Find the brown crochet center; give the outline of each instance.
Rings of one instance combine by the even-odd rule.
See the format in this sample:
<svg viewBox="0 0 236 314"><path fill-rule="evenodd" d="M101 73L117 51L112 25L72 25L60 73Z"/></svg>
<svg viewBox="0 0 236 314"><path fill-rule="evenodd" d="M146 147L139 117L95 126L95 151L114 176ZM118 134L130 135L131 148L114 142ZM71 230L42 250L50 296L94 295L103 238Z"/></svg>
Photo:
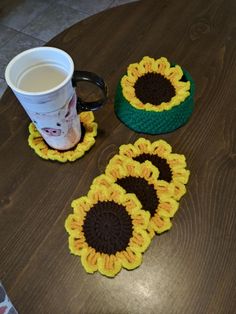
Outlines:
<svg viewBox="0 0 236 314"><path fill-rule="evenodd" d="M161 104L163 102L168 102L172 99L171 98L175 96L175 89L171 82L162 75L158 73L148 73L144 75L140 77L139 77L134 86L135 90L136 97L144 104L149 103L157 106Z"/></svg>
<svg viewBox="0 0 236 314"><path fill-rule="evenodd" d="M83 229L86 240L89 246L93 248L98 252L108 254L116 254L116 252L122 251L126 249L132 236L132 221L131 217L126 210L124 206L116 203L112 201L106 201L102 202L99 202L93 206L87 214L84 222Z"/></svg>
<svg viewBox="0 0 236 314"><path fill-rule="evenodd" d="M165 159L160 157L156 155L148 154L142 154L138 156L133 158L135 160L141 163L146 161L147 160L151 162L154 166L158 168L159 172L159 175L158 180L163 180L169 183L172 181L172 174L171 169L169 165Z"/></svg>
<svg viewBox="0 0 236 314"><path fill-rule="evenodd" d="M117 180L116 183L117 184L121 186L125 189L127 193L134 193L137 197L140 202L141 202L143 209L150 212L151 216L155 216L156 210L159 204L159 199L156 193L156 191L153 185L148 183L145 179L129 176Z"/></svg>

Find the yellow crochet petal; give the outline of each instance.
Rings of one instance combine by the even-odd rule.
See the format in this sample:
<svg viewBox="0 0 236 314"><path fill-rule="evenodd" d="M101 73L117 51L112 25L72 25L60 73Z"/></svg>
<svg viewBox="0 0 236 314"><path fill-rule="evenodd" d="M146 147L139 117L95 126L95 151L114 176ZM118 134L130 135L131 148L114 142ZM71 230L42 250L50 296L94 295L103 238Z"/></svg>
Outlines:
<svg viewBox="0 0 236 314"><path fill-rule="evenodd" d="M115 256L116 255L101 254L98 259L98 269L100 273L104 275L109 277L113 277L120 272L122 264L121 263L120 259Z"/></svg>
<svg viewBox="0 0 236 314"><path fill-rule="evenodd" d="M156 70L156 72L162 74L164 77L166 74L166 72L168 72L170 68L170 64L166 58L165 57L161 57L161 58L156 60L155 64Z"/></svg>
<svg viewBox="0 0 236 314"><path fill-rule="evenodd" d="M158 214L162 217L173 217L177 210L179 206L179 203L175 200L167 196L163 196L159 199L161 200L159 205L158 208Z"/></svg>
<svg viewBox="0 0 236 314"><path fill-rule="evenodd" d="M125 145L121 145L119 149L119 153L120 155L125 156L129 158L137 157L136 156L140 154L139 148L138 148L131 144L127 144Z"/></svg>
<svg viewBox="0 0 236 314"><path fill-rule="evenodd" d="M177 154L173 154L173 153L169 156L168 157L168 164L173 168L171 169L185 168L186 166L186 160L184 155Z"/></svg>
<svg viewBox="0 0 236 314"><path fill-rule="evenodd" d="M174 197L177 201L181 199L182 196L186 193L186 189L185 185L177 181L175 181L174 184Z"/></svg>
<svg viewBox="0 0 236 314"><path fill-rule="evenodd" d="M115 155L110 161L106 168L105 173L108 176L115 182L117 179L132 175L134 176L138 175L141 171L141 167L139 163L133 160L120 155Z"/></svg>
<svg viewBox="0 0 236 314"><path fill-rule="evenodd" d="M121 80L121 84L123 88L129 87L133 87L136 80L134 77L129 77L125 75L126 76L123 76Z"/></svg>
<svg viewBox="0 0 236 314"><path fill-rule="evenodd" d="M41 137L40 133L38 132L34 124L32 123L30 123L29 128L30 135L31 134L35 136L33 137Z"/></svg>
<svg viewBox="0 0 236 314"><path fill-rule="evenodd" d="M117 259L118 257L121 262L122 266L127 269L130 270L137 268L141 264L142 260L142 254L139 252L135 252L133 251L129 248L128 248L124 251L116 253Z"/></svg>
<svg viewBox="0 0 236 314"><path fill-rule="evenodd" d="M168 230L172 227L172 222L171 224L170 218L168 218L160 217L159 214L155 214L150 221L148 228L149 233L151 238L154 236L155 232L159 234L160 234Z"/></svg>
<svg viewBox="0 0 236 314"><path fill-rule="evenodd" d="M70 214L67 218L65 222L65 227L67 232L71 235L75 237L79 237L81 235L83 223L81 219L78 215L72 214Z"/></svg>
<svg viewBox="0 0 236 314"><path fill-rule="evenodd" d="M103 187L109 188L113 182L113 180L111 178L104 174L101 175L97 177L93 180L92 185L101 186L105 186Z"/></svg>
<svg viewBox="0 0 236 314"><path fill-rule="evenodd" d="M170 80L173 83L180 80L182 78L183 74L183 72L180 66L176 65L177 66L172 67L167 71L165 72L166 78Z"/></svg>
<svg viewBox="0 0 236 314"><path fill-rule="evenodd" d="M138 173L141 177L145 179L150 183L151 183L155 185L159 176L159 172L158 168L154 167L150 161L144 161L146 162L137 165L138 168L139 166L139 171ZM159 182L159 187L156 185L158 188L161 188L161 184L162 186L166 186L166 182L157 181ZM170 189L168 186L165 190Z"/></svg>
<svg viewBox="0 0 236 314"><path fill-rule="evenodd" d="M185 184L187 183L189 178L190 172L191 171L184 169L181 168L177 169L173 169L173 182L179 182Z"/></svg>
<svg viewBox="0 0 236 314"><path fill-rule="evenodd" d="M140 230L140 226L143 230L146 229L149 223L150 217L150 213L146 211L142 210L141 212L136 210L135 212L133 211L131 211L131 214L134 226L137 226ZM141 204L140 205L141 207Z"/></svg>
<svg viewBox="0 0 236 314"><path fill-rule="evenodd" d="M135 93L134 88L128 87L127 87L123 90L123 94L127 100L132 101L134 98L135 100Z"/></svg>
<svg viewBox="0 0 236 314"><path fill-rule="evenodd" d="M155 182L154 180L153 183L154 184L156 191L157 189L158 196L160 197L164 196L173 197L174 193L175 187L173 183L167 183L166 181L162 180L158 180Z"/></svg>
<svg viewBox="0 0 236 314"><path fill-rule="evenodd" d="M189 91L190 89L190 83L189 81L185 82L181 81L179 81L175 83L175 87L176 91L181 90Z"/></svg>
<svg viewBox="0 0 236 314"><path fill-rule="evenodd" d="M81 258L81 262L83 266L88 273L94 273L98 268L98 260L100 256L100 253L98 253L92 248L88 247L82 251Z"/></svg>
<svg viewBox="0 0 236 314"><path fill-rule="evenodd" d="M140 153L149 153L151 149L151 142L148 140L144 138L139 138L134 144L134 149L135 147L137 152L138 151Z"/></svg>
<svg viewBox="0 0 236 314"><path fill-rule="evenodd" d="M71 253L75 255L81 256L83 253L85 249L86 251L88 246L83 237L79 238L74 238L74 236L70 236L69 239L69 248Z"/></svg>
<svg viewBox="0 0 236 314"><path fill-rule="evenodd" d="M155 59L151 58L147 56L144 56L139 65L142 69L142 73L149 73L153 72L153 70L155 63Z"/></svg>
<svg viewBox="0 0 236 314"><path fill-rule="evenodd" d="M129 243L133 250L136 252L142 253L143 252L149 247L151 241L150 237L147 232L143 230L140 228L136 227L134 231L133 230L133 235Z"/></svg>
<svg viewBox="0 0 236 314"><path fill-rule="evenodd" d="M81 122L83 122L89 124L94 121L94 115L91 111L87 111L85 112L81 112L80 114L80 118Z"/></svg>
<svg viewBox="0 0 236 314"><path fill-rule="evenodd" d="M172 148L166 141L162 140L160 140L153 142L151 145L151 149L152 153L157 155L160 156L165 156L166 154L170 154L172 150Z"/></svg>
<svg viewBox="0 0 236 314"><path fill-rule="evenodd" d="M92 202L90 200L87 196L83 196L78 199L74 200L71 205L74 210L74 213L82 219L84 218L84 216L88 210L89 210L92 204Z"/></svg>
<svg viewBox="0 0 236 314"><path fill-rule="evenodd" d="M134 161L130 159L127 159L127 161L123 163L123 165L119 167L122 169L121 173L122 177L128 176L132 176L136 177L138 175L140 168L139 170L136 166L136 162L132 162Z"/></svg>
<svg viewBox="0 0 236 314"><path fill-rule="evenodd" d="M145 218L145 214L140 210L142 207L141 203L140 202L137 198L135 194L129 193L125 193L125 191L122 187L123 193L124 193L122 198L122 202L125 206L129 214L131 215L132 219L135 219L137 214L138 213L143 216L144 220L144 227L145 225L146 219L148 219L147 216Z"/></svg>
<svg viewBox="0 0 236 314"><path fill-rule="evenodd" d="M143 69L139 69L139 64L137 63L132 63L134 64L130 64L128 67L127 72L129 78L134 79L135 79L135 82L138 78L139 77L143 75L141 74L145 74L139 71Z"/></svg>
<svg viewBox="0 0 236 314"><path fill-rule="evenodd" d="M123 163L127 160L125 156L122 156L118 154L117 154L113 156L110 160L108 164L109 168L112 165L123 165Z"/></svg>
<svg viewBox="0 0 236 314"><path fill-rule="evenodd" d="M125 170L121 167L120 166L120 165L113 163L110 162L105 171L105 173L110 179L111 180L114 182L119 178L123 177L124 173Z"/></svg>
<svg viewBox="0 0 236 314"><path fill-rule="evenodd" d="M98 203L99 201L102 202L108 199L109 199L109 190L107 189L103 186L98 187L93 185L92 185L87 195L91 203L94 204Z"/></svg>

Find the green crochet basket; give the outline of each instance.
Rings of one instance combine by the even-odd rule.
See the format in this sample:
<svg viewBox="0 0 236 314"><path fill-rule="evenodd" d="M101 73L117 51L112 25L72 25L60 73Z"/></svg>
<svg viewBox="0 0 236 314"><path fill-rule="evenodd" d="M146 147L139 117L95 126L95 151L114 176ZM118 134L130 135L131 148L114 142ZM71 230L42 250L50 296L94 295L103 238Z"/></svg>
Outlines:
<svg viewBox="0 0 236 314"><path fill-rule="evenodd" d="M117 116L126 126L135 131L140 133L149 134L157 134L168 133L173 131L186 124L192 114L194 107L194 96L195 86L194 82L192 78L188 72L182 68L184 74L183 75L184 80L190 81L190 94L181 104L176 106L169 110L166 110L161 112L149 111L137 109L130 104L123 95L121 84L121 80L119 83L116 91L114 108Z"/></svg>

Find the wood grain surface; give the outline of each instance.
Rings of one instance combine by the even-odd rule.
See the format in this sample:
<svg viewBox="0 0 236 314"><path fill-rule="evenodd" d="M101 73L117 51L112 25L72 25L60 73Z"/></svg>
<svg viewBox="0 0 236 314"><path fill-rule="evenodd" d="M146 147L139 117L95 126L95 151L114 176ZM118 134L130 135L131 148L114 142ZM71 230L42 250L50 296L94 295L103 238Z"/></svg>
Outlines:
<svg viewBox="0 0 236 314"><path fill-rule="evenodd" d="M236 303L236 246L235 212L236 208L235 134L236 72L236 2L219 0L178 1L166 0L146 0L115 8L80 22L53 39L48 45L58 47L71 54L77 69L93 71L105 79L109 88L109 100L107 105L95 114L100 128L95 146L80 160L73 163L62 164L41 160L27 145L29 119L9 89L0 101L0 174L0 278L20 314L49 313L189 313L235 313ZM89 275L83 269L79 258L69 254L64 222L71 209L70 204L73 199L86 194L94 177L103 171L110 157L117 152L119 145L135 141L140 136L121 124L114 114L113 102L116 85L129 64L140 60L145 54L154 57L166 56L170 60L179 64L190 72L196 83L195 111L188 124L172 133L159 136L144 136L152 140L165 139L172 145L175 152L185 154L191 174L186 194L181 201L179 210L173 220L173 227L169 232L155 237L143 258L143 263L138 269L129 272L123 269L115 279L108 279L99 274Z"/></svg>

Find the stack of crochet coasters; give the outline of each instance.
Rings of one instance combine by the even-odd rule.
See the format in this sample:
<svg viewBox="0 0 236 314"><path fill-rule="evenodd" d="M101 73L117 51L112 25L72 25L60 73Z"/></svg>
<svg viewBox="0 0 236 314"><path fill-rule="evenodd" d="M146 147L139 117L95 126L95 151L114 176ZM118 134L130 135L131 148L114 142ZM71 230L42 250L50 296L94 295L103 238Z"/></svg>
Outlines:
<svg viewBox="0 0 236 314"><path fill-rule="evenodd" d="M189 73L178 65L171 64L166 58L162 57L156 60L146 56L138 63L128 65L127 73L123 76L118 85L116 93L114 106L117 117L127 126L134 131L149 134L160 134L170 132L175 130L186 123L192 114L194 105L194 83Z"/></svg>
<svg viewBox="0 0 236 314"><path fill-rule="evenodd" d="M69 234L69 246L71 253L80 256L83 267L89 274L97 271L109 277L114 277L123 267L130 270L139 266L142 261L142 254L148 247L155 233L160 234L170 229L172 225L171 220L178 208L180 199L186 192L185 186L188 180L190 171L186 169L186 163L184 155L172 153L172 148L166 141L159 140L152 143L144 138L140 138L133 144L121 145L119 153L112 158L105 169L105 173L95 178L87 195L72 201L73 213L68 216L65 223L66 230Z"/></svg>

